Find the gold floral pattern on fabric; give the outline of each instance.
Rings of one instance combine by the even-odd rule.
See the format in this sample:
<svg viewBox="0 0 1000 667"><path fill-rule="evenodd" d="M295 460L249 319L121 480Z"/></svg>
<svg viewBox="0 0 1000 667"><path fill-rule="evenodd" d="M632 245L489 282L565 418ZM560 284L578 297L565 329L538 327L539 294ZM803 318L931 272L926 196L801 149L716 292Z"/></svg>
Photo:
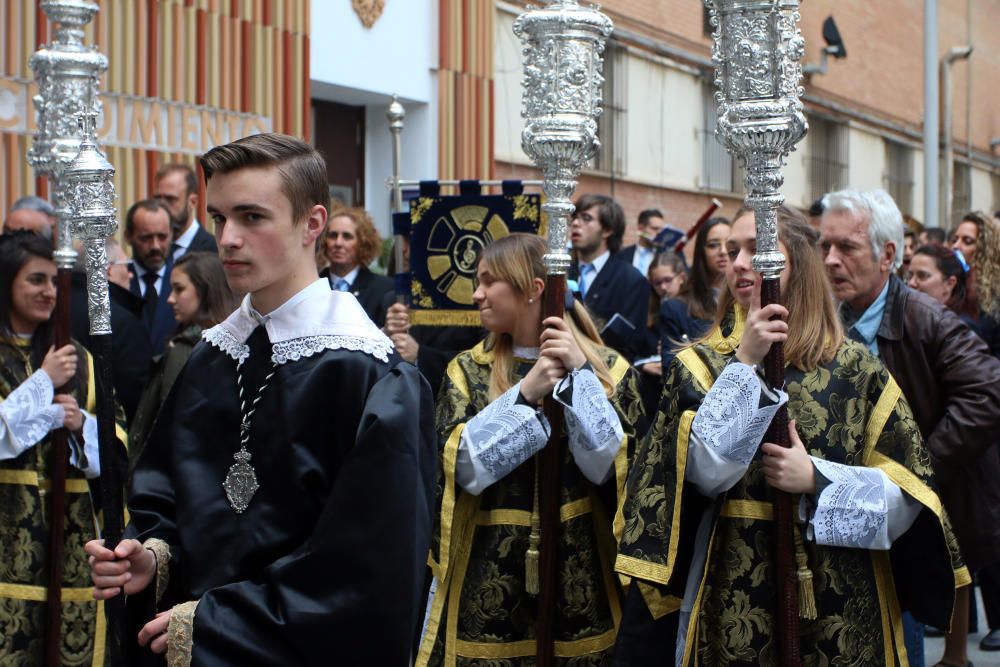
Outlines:
<svg viewBox="0 0 1000 667"><path fill-rule="evenodd" d="M0 664L34 666L42 663L49 535L49 507L45 499L50 489L47 462L50 458L51 442L46 438L14 459L0 461L0 616ZM94 511L87 481L81 472L70 466L66 488L61 654L62 665L90 665L103 653L104 639L97 616L99 605L91 597L90 571L82 546L96 536ZM7 396L36 370L30 360L30 349L18 341L0 339L0 399ZM89 362L79 364L72 394L81 406L93 405L92 366L85 350L77 345L79 358Z"/></svg>
<svg viewBox="0 0 1000 667"><path fill-rule="evenodd" d="M890 479L927 508L911 529L893 546L891 562L884 552L824 547L808 541L805 546L813 576L819 618L800 622L803 665L898 665L895 638L900 606L895 591L947 601L964 570L946 515L941 511L927 454L911 411L884 367L863 347L848 340L831 363L809 374L790 366L785 370L789 417L795 419L803 443L811 456L849 465L880 467ZM683 596L697 523L710 502L683 482L685 454L688 446L690 415L696 411L708 389L706 382L718 377L731 357L734 326L732 315L707 340L682 352L669 369L659 412L649 434L638 445L619 522L623 526L616 569L665 595ZM771 569L772 519L763 508L772 502L757 453L743 478L718 500L707 564L689 629L685 663L708 666L774 664L773 619L774 587ZM928 578L925 564L932 559L939 565L937 578Z"/></svg>
<svg viewBox="0 0 1000 667"><path fill-rule="evenodd" d="M525 558L533 499L535 466L532 458L478 496L465 493L454 481L455 454L463 424L489 404L488 391L492 354L481 345L453 359L437 401L437 424L442 453L437 486L439 516L432 541L431 562L439 579L426 634L415 664L419 665L522 667L534 664L537 598L525 592ZM634 426L644 419L635 372L610 349L602 353L617 382L612 400L626 435L612 478L601 486L592 485L580 472L566 446L560 477L562 481L555 646L558 664L580 667L608 665L620 615L620 589L612 569L615 547L610 525L619 501L634 440ZM531 367L530 362L519 362L514 370L515 379L523 377Z"/></svg>
<svg viewBox="0 0 1000 667"><path fill-rule="evenodd" d="M192 656L194 638L193 633L194 617L198 601L191 601L175 605L171 610L168 623L167 636L166 660L168 667L190 667Z"/></svg>

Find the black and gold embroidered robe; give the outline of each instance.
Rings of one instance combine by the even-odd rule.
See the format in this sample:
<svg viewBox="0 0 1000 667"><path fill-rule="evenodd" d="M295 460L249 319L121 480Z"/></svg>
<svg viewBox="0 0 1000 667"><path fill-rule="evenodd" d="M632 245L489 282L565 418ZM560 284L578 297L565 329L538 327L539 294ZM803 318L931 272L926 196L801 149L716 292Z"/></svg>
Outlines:
<svg viewBox="0 0 1000 667"><path fill-rule="evenodd" d="M437 403L437 425L442 451L437 490L438 517L429 562L437 583L416 665L515 667L535 664L537 599L525 591L525 561L533 503L537 455L475 497L456 484L456 459L464 424L489 404L488 387L493 354L481 344L459 355L450 363ZM614 461L613 475L600 487L585 479L566 446L560 476L562 482L554 632L557 664L581 667L608 665L621 617L621 594L613 569L615 549L610 525L623 490L637 423L644 419L635 371L615 352L605 349L601 350L617 389L611 399L625 435ZM517 359L513 380L523 378L534 362Z"/></svg>
<svg viewBox="0 0 1000 667"><path fill-rule="evenodd" d="M0 461L0 664L13 667L35 667L42 663L48 574L49 510L46 498L50 486L49 475L51 440L49 435L14 458ZM105 632L103 603L94 600L90 571L82 545L96 537L96 518L89 485L84 473L70 465L67 473L62 618L61 661L65 666L104 665ZM0 396L4 399L35 372L26 339L0 339ZM72 394L83 409L93 413L95 401L93 362L82 346L77 345L79 364Z"/></svg>
<svg viewBox="0 0 1000 667"><path fill-rule="evenodd" d="M845 341L832 362L806 374L790 365L785 371L789 413L810 456L844 464L877 468L923 507L914 524L887 551L826 547L807 540L805 548L813 575L818 619L800 621L800 642L804 665L907 665L900 611L906 607L920 619L948 628L955 587L970 583L936 491L930 460L909 407L894 381L877 359L857 343ZM683 665L776 664L773 621L776 598L772 570L772 506L758 451L741 481L713 501L705 500L684 477L693 419L704 397L731 357L742 335L743 318L730 316L707 342L681 351L669 371L659 413L649 435L641 442L628 482L626 499L615 527L621 542L616 571L633 578L655 618L679 610L689 572L696 526L704 510L713 513L707 556L692 609L683 656Z"/></svg>

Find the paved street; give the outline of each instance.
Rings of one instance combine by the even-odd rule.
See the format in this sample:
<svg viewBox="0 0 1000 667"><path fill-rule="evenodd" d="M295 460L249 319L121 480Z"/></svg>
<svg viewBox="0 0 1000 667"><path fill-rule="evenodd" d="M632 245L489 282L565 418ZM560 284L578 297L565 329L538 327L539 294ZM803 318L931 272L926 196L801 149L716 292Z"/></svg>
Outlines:
<svg viewBox="0 0 1000 667"><path fill-rule="evenodd" d="M985 652L979 650L979 642L988 631L982 605L981 597L977 588L976 594L979 599L979 633L969 635L969 658L975 667L1000 667L1000 652ZM932 667L941 656L943 651L943 638L926 638L925 643L925 654L927 667Z"/></svg>

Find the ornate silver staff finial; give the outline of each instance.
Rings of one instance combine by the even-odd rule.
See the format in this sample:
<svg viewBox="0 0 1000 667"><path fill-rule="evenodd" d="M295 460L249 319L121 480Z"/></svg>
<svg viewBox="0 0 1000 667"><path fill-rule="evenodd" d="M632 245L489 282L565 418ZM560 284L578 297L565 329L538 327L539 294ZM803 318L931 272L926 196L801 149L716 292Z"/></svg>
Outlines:
<svg viewBox="0 0 1000 667"><path fill-rule="evenodd" d="M548 251L545 261L549 275L565 274L572 259L566 251L567 226L574 209L571 199L580 170L593 156L599 146L596 121L601 112L602 94L602 55L606 40L614 30L612 21L596 9L581 7L576 0L549 0L544 7L530 9L516 19L513 30L523 43L524 68L522 116L527 120L522 135L522 148L543 174L546 202L542 207L548 217Z"/></svg>
<svg viewBox="0 0 1000 667"><path fill-rule="evenodd" d="M83 44L84 26L90 22L99 9L96 3L84 0L43 0L40 5L54 27L55 41L42 47L32 55L28 63L34 73L39 93L32 98L38 114L38 129L28 153L28 161L38 174L47 176L51 187L51 197L58 216L58 248L55 253L56 266L63 269L71 269L76 258L69 229L70 221L60 180L61 171L78 155L81 140L78 118L81 113L100 111L97 93L99 76L108 68L108 59L94 49Z"/></svg>
<svg viewBox="0 0 1000 667"><path fill-rule="evenodd" d="M401 213L403 206L401 176L401 134L404 127L406 112L404 107L399 101L397 96L393 95L392 101L387 110L386 115L392 137L392 210L394 214ZM394 234L393 250L395 271L399 274L408 271L407 261L404 251L404 240L402 234ZM402 294L396 298L402 300Z"/></svg>
<svg viewBox="0 0 1000 667"><path fill-rule="evenodd" d="M400 185L401 173L401 133L404 127L406 112L398 97L394 95L391 103L387 110L386 115L389 124L389 128L393 138L393 206L396 213L402 209L402 189Z"/></svg>
<svg viewBox="0 0 1000 667"><path fill-rule="evenodd" d="M116 197L113 181L115 170L96 146L95 135L96 112L84 112L81 117L82 139L79 153L72 163L64 169L61 179L65 189L66 202L71 216L73 234L85 241L88 305L91 326L90 335L111 335L109 290L107 276L108 261L105 241L117 231Z"/></svg>
<svg viewBox="0 0 1000 667"><path fill-rule="evenodd" d="M712 56L716 67L718 114L717 136L743 163L746 169L747 203L755 212L757 231L757 251L753 259L754 269L765 278L777 278L785 264L784 256L778 251L776 210L785 201L779 190L785 180L782 171L786 157L808 129L800 99L801 59L804 54L804 41L798 28L798 0L706 0L715 30Z"/></svg>

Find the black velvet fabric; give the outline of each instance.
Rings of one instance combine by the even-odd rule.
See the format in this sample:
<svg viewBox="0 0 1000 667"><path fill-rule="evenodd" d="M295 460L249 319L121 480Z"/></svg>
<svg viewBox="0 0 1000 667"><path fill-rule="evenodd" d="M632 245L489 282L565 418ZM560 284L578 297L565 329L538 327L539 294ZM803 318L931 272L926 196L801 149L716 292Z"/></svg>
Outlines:
<svg viewBox="0 0 1000 667"><path fill-rule="evenodd" d="M187 600L199 600L195 615L192 665L408 665L412 638L425 606L421 590L431 531L436 448L431 391L416 369L394 355L387 364L357 351L331 350L278 367L253 416L249 449L260 488L243 514L234 513L221 486L239 446L239 413L235 361L204 342L199 344L170 394L134 474L130 496L131 534L141 541L156 536L171 545L170 580L160 611ZM253 359L246 364L271 363Z"/></svg>

